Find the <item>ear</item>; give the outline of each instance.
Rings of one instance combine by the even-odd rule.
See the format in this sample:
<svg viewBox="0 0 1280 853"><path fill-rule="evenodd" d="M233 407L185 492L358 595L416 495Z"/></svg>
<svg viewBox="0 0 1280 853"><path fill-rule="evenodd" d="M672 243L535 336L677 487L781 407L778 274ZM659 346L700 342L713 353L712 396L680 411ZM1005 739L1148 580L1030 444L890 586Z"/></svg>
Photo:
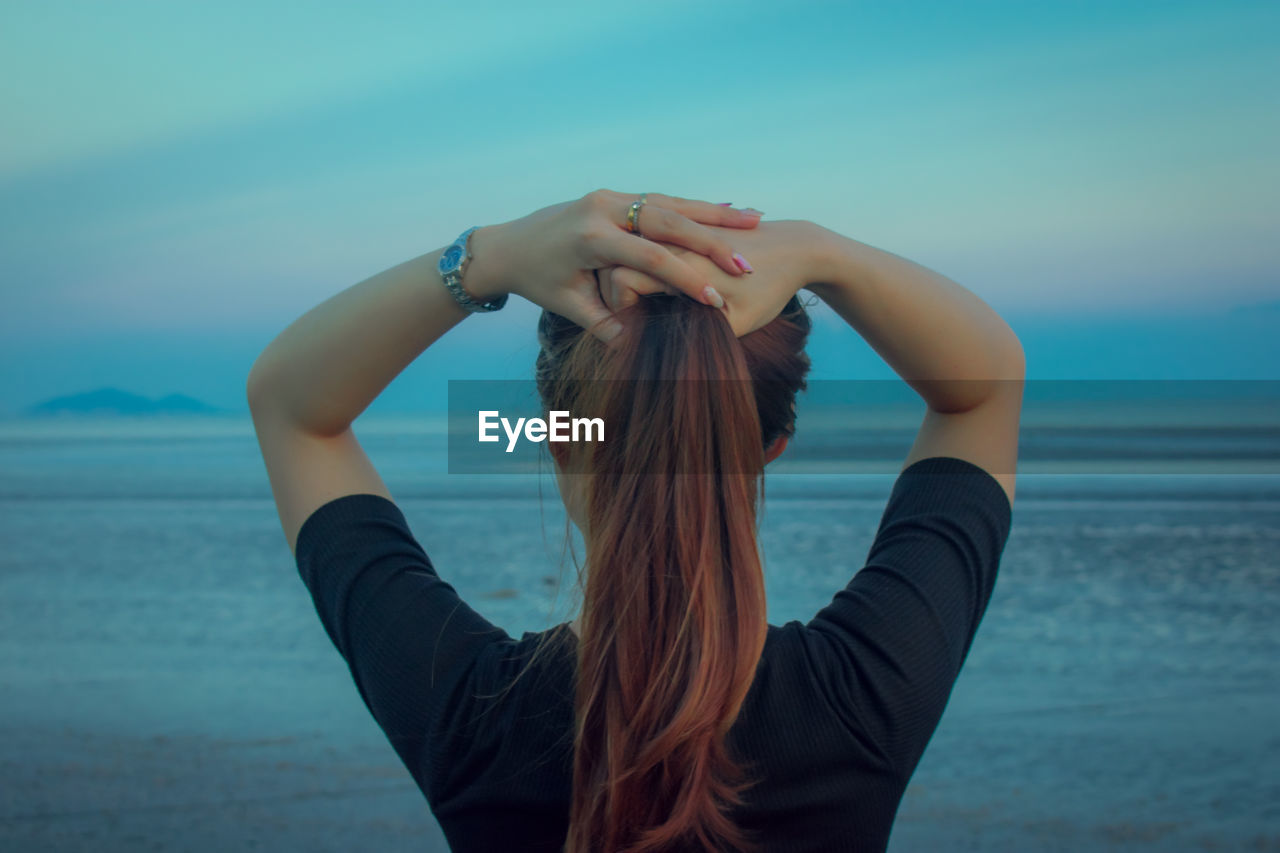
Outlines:
<svg viewBox="0 0 1280 853"><path fill-rule="evenodd" d="M786 448L789 438L785 435L779 435L765 452L765 464L767 465L778 457Z"/></svg>

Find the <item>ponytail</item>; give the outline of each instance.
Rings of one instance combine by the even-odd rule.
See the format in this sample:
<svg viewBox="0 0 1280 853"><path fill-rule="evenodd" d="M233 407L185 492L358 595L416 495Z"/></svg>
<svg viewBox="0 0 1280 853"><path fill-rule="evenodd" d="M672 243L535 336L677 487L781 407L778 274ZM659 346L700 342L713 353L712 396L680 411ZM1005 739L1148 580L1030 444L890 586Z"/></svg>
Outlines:
<svg viewBox="0 0 1280 853"><path fill-rule="evenodd" d="M682 297L646 296L624 314L624 346L610 351L588 335L577 335L563 352L540 355L539 376L547 404L604 417L608 434L581 462L591 475L586 511L589 534L576 689L573 785L567 853L645 853L678 850L754 850L730 815L753 782L729 751L726 737L752 685L767 633L765 589L755 530L766 438L749 358L721 312ZM809 325L794 323L789 356L803 366L790 383L791 403L808 362L799 349ZM776 350L775 333L760 337Z"/></svg>

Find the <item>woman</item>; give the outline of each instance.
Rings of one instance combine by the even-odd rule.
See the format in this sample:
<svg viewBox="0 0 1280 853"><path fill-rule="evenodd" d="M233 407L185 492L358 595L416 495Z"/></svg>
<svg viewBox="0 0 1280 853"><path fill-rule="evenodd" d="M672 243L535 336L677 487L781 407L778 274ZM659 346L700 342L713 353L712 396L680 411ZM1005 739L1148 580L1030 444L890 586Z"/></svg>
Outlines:
<svg viewBox="0 0 1280 853"><path fill-rule="evenodd" d="M427 798L453 849L461 851L884 850L900 799L941 715L991 594L1011 519L1023 370L1021 346L1006 324L971 292L929 270L805 221L761 222L755 213L654 193L646 200L602 190L513 221L464 233L455 244L385 271L311 309L266 348L248 377L250 406L284 530L326 630L348 663L360 694ZM351 423L405 366L468 313L499 308L511 292L542 305L537 383L547 408L599 413L610 431L607 442L553 445L562 496L587 545L581 616L571 624L515 640L471 609L437 573L351 431ZM767 625L755 520L762 468L786 448L796 392L805 386L807 317L795 294L807 287L854 327L923 398L928 411L894 488L864 568L808 624ZM501 518L478 516L470 529L438 532L459 537L501 536Z"/></svg>

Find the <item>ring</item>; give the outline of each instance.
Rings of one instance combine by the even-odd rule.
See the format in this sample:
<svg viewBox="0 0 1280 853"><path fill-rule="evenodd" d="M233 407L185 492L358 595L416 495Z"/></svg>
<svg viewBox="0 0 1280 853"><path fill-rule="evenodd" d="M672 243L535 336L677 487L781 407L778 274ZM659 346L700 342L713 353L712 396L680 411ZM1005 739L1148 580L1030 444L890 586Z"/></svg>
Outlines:
<svg viewBox="0 0 1280 853"><path fill-rule="evenodd" d="M640 210L646 202L647 193L642 193L639 200L635 202L630 206L627 217L627 228L630 233L641 235L638 221Z"/></svg>

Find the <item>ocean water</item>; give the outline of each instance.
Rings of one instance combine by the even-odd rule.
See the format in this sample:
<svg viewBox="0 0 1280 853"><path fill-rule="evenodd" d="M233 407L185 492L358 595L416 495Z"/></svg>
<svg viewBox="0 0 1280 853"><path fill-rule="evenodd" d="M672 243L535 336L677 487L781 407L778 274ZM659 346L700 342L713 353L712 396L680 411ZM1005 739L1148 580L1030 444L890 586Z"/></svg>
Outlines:
<svg viewBox="0 0 1280 853"><path fill-rule="evenodd" d="M283 537L248 418L0 422L0 850L443 850L443 841L424 801L366 710L313 610ZM948 708L899 810L890 850L1280 850L1280 480L1274 432L1225 433L1208 427L1150 435L1096 426L1029 436L1029 474L1021 476L1013 529L994 594ZM573 562L564 556L564 515L551 476L449 475L438 419L386 418L357 421L356 432L440 572L473 606L514 635L566 620ZM762 531L772 623L809 619L860 568L894 478L884 466L849 467L874 473L819 474L858 454L825 454L817 434L791 465L768 475ZM910 436L891 431L867 437L858 453L892 459ZM459 536L477 515L502 517L502 536Z"/></svg>

